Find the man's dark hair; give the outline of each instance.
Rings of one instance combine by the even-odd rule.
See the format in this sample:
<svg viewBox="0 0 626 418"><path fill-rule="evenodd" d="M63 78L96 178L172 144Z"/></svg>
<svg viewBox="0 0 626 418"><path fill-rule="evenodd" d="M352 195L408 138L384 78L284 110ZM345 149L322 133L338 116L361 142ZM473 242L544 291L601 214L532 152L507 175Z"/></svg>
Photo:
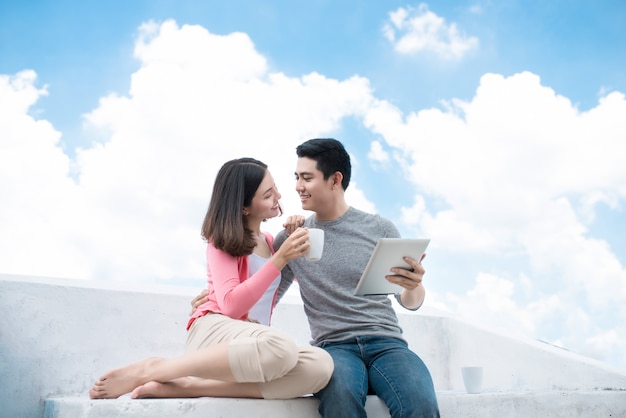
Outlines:
<svg viewBox="0 0 626 418"><path fill-rule="evenodd" d="M296 150L298 158L306 157L316 161L316 168L322 172L325 181L332 175L337 172L341 172L343 176L342 183L342 187L345 192L349 184L351 176L351 164L349 155L340 141L332 138L317 138L308 140L297 147Z"/></svg>

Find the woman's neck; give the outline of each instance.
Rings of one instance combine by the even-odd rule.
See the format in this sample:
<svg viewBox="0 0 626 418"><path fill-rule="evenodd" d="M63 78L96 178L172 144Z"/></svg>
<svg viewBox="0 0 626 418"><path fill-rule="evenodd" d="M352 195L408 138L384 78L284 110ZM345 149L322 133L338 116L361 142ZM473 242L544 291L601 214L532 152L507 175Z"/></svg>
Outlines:
<svg viewBox="0 0 626 418"><path fill-rule="evenodd" d="M259 228L257 231L253 230L253 233L255 233L256 245L253 251L256 254L264 258L269 258L271 255L271 250L268 243L265 234L261 233Z"/></svg>
<svg viewBox="0 0 626 418"><path fill-rule="evenodd" d="M260 236L261 234L261 227L260 229L261 222L258 222L254 221L252 222L246 222L246 229L250 230L251 231L256 235L254 236Z"/></svg>

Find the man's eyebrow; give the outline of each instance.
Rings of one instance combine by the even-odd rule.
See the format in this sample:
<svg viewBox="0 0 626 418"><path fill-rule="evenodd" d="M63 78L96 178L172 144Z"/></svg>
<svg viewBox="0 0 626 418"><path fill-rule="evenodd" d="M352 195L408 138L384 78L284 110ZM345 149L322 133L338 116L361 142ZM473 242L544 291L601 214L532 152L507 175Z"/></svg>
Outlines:
<svg viewBox="0 0 626 418"><path fill-rule="evenodd" d="M296 172L293 173L297 176L298 175L302 176L305 175L313 175L313 173L312 172L304 171L300 172L300 173L296 171Z"/></svg>

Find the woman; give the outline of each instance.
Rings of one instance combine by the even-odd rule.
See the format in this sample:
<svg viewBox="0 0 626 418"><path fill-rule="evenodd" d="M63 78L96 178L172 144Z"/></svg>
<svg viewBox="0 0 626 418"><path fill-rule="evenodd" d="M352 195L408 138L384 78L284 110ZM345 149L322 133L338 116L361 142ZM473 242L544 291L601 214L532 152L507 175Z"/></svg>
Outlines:
<svg viewBox="0 0 626 418"><path fill-rule="evenodd" d="M206 302L197 307L189 321L185 355L171 359L152 357L106 373L94 385L89 392L91 398L115 398L132 391L131 398L158 397L198 397L203 396L287 399L317 392L327 384L333 369L332 358L322 349L310 346L299 347L285 334L248 318L249 312L273 284L280 280L280 272L290 260L304 255L309 248L307 229L291 227L292 232L280 249L274 253L271 234L261 233L260 225L263 221L281 214L279 203L281 197L265 164L249 157L227 162L219 171L215 181L211 201L202 226L202 235L207 241L207 259L208 293ZM264 304L268 322L275 300L275 291L271 301Z"/></svg>

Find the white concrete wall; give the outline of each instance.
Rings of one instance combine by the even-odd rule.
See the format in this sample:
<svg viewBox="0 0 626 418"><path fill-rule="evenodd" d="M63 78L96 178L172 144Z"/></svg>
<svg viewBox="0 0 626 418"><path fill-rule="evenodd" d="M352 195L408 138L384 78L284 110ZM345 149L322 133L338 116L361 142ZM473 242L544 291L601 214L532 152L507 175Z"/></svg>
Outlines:
<svg viewBox="0 0 626 418"><path fill-rule="evenodd" d="M431 372L436 390L464 390L461 373L461 366L479 365L484 367L483 388L488 391L604 390L626 390L626 371L617 370L597 361L548 344L532 340L523 340L499 334L453 318L425 313L410 314L399 311L399 320L411 348L422 358ZM308 342L310 330L306 326L306 317L301 305L281 303L276 307L273 325L286 331L300 342Z"/></svg>
<svg viewBox="0 0 626 418"><path fill-rule="evenodd" d="M192 288L184 295L180 289L154 289L156 293L116 290L131 287L74 280L57 280L0 276L0 417L43 417L43 399L51 395L79 394L85 395L97 377L110 368L117 367L153 354L172 356L181 354L184 348L185 330Z"/></svg>
<svg viewBox="0 0 626 418"><path fill-rule="evenodd" d="M134 285L0 275L0 417L41 417L43 413L43 399L52 396L75 395L87 397L88 388L105 371L151 355L169 357L182 354L190 300L199 289ZM519 390L626 390L626 373L611 369L600 363L542 343L518 340L493 333L450 318L423 313L419 314L400 314L400 320L410 344L430 368L437 391L462 390L460 367L467 364L479 364L485 367L484 389L492 391ZM285 300L277 306L273 325L290 333L301 344L309 343L309 332L302 306Z"/></svg>

